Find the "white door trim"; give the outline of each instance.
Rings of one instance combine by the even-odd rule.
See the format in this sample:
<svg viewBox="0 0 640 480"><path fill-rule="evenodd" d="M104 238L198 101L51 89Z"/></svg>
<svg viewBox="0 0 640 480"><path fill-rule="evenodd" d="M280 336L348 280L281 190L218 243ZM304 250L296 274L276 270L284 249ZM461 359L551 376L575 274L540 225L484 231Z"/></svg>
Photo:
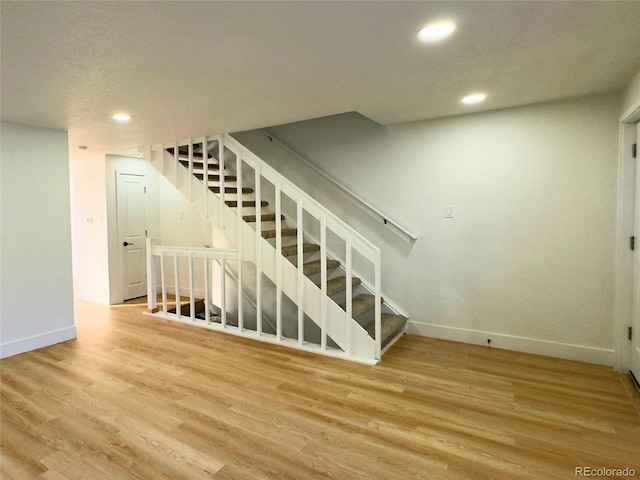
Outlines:
<svg viewBox="0 0 640 480"><path fill-rule="evenodd" d="M622 117L620 123L618 173L618 194L617 217L616 246L616 266L615 307L613 327L614 351L614 369L619 372L628 372L630 365L630 344L627 338L627 327L632 324L633 288L633 255L629 245L629 240L634 231L636 164L640 159L633 159L631 153L631 144L635 142L636 132L635 124L640 120L640 104L636 108Z"/></svg>

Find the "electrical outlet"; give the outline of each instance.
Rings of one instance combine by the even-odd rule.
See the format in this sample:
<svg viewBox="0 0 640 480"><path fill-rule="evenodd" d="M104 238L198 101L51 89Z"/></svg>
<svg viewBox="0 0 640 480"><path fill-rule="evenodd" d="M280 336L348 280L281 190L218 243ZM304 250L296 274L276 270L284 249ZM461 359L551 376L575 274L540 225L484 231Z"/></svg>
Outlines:
<svg viewBox="0 0 640 480"><path fill-rule="evenodd" d="M452 206L445 206L445 218L454 218L454 207Z"/></svg>

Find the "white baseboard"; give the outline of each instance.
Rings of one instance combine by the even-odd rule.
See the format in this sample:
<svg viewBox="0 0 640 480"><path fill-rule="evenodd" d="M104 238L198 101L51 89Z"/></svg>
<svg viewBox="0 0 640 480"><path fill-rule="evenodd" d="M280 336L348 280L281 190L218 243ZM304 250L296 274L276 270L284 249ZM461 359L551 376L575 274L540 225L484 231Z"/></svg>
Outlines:
<svg viewBox="0 0 640 480"><path fill-rule="evenodd" d="M596 348L516 336L507 335L418 322L409 320L407 324L407 333L422 336L471 344L487 346L487 339L491 339L491 347L535 354L608 366L612 366L614 361L614 350Z"/></svg>
<svg viewBox="0 0 640 480"><path fill-rule="evenodd" d="M0 358L4 358L34 350L52 345L77 338L76 326L72 326L61 329L52 331L38 335L21 339L6 343L0 345Z"/></svg>

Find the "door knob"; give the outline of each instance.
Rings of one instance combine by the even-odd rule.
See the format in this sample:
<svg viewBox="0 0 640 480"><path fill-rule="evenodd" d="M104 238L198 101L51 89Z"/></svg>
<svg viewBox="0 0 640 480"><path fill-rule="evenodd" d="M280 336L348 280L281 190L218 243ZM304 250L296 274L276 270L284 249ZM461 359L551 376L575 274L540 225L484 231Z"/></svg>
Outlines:
<svg viewBox="0 0 640 480"><path fill-rule="evenodd" d="M124 241L123 244L123 246L131 246L135 245L133 243L129 243L126 241Z"/></svg>

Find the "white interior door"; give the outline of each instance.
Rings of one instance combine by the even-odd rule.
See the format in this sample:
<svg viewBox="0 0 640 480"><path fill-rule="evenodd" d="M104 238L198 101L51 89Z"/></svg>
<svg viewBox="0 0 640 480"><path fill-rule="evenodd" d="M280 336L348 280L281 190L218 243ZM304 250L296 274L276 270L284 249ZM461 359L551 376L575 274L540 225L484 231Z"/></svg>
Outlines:
<svg viewBox="0 0 640 480"><path fill-rule="evenodd" d="M117 200L118 234L121 251L121 263L123 298L125 300L144 296L146 292L146 225L145 205L146 181L145 176L119 173L117 181Z"/></svg>
<svg viewBox="0 0 640 480"><path fill-rule="evenodd" d="M637 382L640 382L640 165L636 164L636 187L635 218L634 233L636 240L636 247L634 251L634 278L632 330L630 369ZM636 144L640 139L640 122L636 126ZM639 161L638 154L636 154L636 160Z"/></svg>

